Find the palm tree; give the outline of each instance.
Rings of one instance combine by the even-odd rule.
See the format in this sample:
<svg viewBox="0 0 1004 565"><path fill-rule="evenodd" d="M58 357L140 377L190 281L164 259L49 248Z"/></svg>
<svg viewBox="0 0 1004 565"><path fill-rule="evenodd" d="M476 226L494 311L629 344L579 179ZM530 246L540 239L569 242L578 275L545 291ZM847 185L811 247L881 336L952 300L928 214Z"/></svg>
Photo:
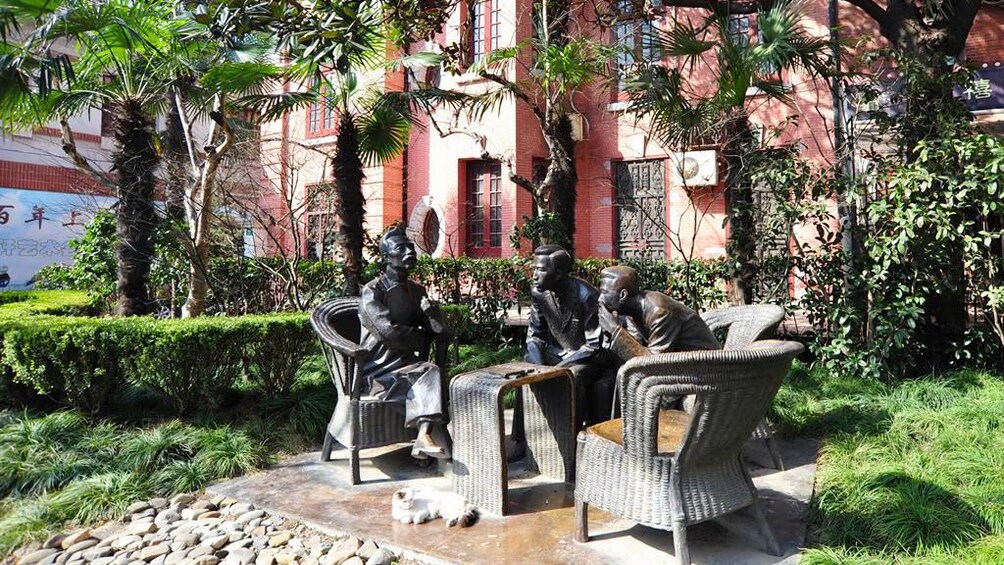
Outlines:
<svg viewBox="0 0 1004 565"><path fill-rule="evenodd" d="M781 0L757 15L760 40L752 44L747 37L730 29L730 15L723 11L714 11L697 24L687 20L677 20L668 28L656 30L652 39L672 61L668 66L656 61L641 65L626 83L631 99L629 112L647 120L652 134L665 148L680 150L719 139L727 169L725 180L730 226L728 248L732 270L731 298L734 303L752 302L753 259L755 248L753 197L748 158L756 148L750 117L748 91L755 88L761 96L787 103L792 102L789 90L782 82L783 73L802 70L813 76L824 76L828 69L826 39L809 36L801 24L803 3L798 0ZM714 71L713 88L690 82L690 73L697 65Z"/></svg>
<svg viewBox="0 0 1004 565"><path fill-rule="evenodd" d="M620 48L594 41L586 37L570 37L568 28L572 5L566 0L547 0L536 5L533 37L514 46L494 49L470 70L500 86L481 95L471 97L469 103L473 118L480 119L490 112L497 110L502 101L513 99L529 107L535 117L548 149L547 169L540 180L528 179L512 172L509 176L511 181L529 192L541 218L547 218L550 210L555 210L558 225L555 230L543 225L537 226L543 242L560 244L572 249L574 239L577 175L571 117L573 113L572 96L593 84L602 81L608 70L608 64ZM517 78L513 71L514 65L523 65L526 79ZM526 62L526 53L532 53L532 61Z"/></svg>
<svg viewBox="0 0 1004 565"><path fill-rule="evenodd" d="M149 305L147 281L154 251L150 236L158 220L153 205L155 173L160 162L155 143L154 118L164 107L166 89L174 77L175 58L168 56L175 39L169 4L149 0L67 0L52 2L40 0L0 1L0 20L4 29L0 73L5 78L0 85L0 111L23 128L57 119L64 132L63 149L79 168L94 179L113 188L119 198L116 207L118 245L116 251L118 261L117 312L121 315L145 314ZM114 183L108 176L94 169L77 151L66 119L87 110L99 111L108 109L114 117L114 142L113 161ZM75 58L54 54L60 42L68 42L75 49Z"/></svg>
<svg viewBox="0 0 1004 565"><path fill-rule="evenodd" d="M281 43L288 48L294 75L314 84L316 93L323 93L337 113L337 135L332 162L338 215L337 240L343 261L343 295L358 295L362 283L365 201L362 189L365 166L382 163L399 154L407 143L412 120L410 96L406 93L388 93L379 85L367 81L375 71L381 71L386 67L385 52L395 29L385 16L385 7L377 2L358 1L330 6L330 11L301 13L295 28L286 27L285 21L278 29Z"/></svg>

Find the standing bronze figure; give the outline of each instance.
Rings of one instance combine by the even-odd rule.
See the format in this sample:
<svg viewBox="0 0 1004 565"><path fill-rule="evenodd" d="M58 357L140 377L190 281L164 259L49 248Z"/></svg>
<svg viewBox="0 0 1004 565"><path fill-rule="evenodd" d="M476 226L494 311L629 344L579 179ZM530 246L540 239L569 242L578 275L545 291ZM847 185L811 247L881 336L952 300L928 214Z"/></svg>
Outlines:
<svg viewBox="0 0 1004 565"><path fill-rule="evenodd" d="M416 252L403 227L397 226L382 236L379 249L386 266L384 273L364 286L361 292L359 315L361 326L360 344L372 353L362 368L362 374L370 385L370 393L382 399L403 400L405 405L405 426L418 428L418 435L412 450L412 456L421 459L429 457L449 458L445 448L434 439L433 432L447 434L443 423L442 376L439 366L424 360L430 341L444 336L443 319L438 307L428 298L424 289L407 277L417 261Z"/></svg>

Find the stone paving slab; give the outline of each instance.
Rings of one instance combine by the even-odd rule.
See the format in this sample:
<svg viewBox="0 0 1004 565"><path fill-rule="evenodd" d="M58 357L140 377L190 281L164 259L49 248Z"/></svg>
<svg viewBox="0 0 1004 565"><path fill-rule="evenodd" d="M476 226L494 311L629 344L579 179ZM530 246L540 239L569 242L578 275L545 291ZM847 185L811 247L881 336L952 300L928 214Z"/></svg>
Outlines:
<svg viewBox="0 0 1004 565"><path fill-rule="evenodd" d="M530 476L514 464L509 477L513 515L503 518L484 515L471 529L447 528L441 520L419 525L404 525L390 519L390 494L405 485L442 490L451 489L448 466L419 468L410 457L405 446L366 450L361 465L363 484L352 487L346 451L334 451L332 461L321 464L317 451L293 457L263 472L210 486L209 492L231 497L300 521L331 535L352 535L377 542L428 562L487 563L573 563L578 564L675 563L671 533L639 526L590 508L590 542L582 545L573 541L574 519L571 486ZM798 562L798 548L805 543L805 518L813 487L818 444L812 440L779 441L780 451L788 469L785 473L755 465L754 477L766 514L785 553L781 558L762 553L756 543L754 520L742 512L712 522L691 526L687 532L694 564L792 564ZM760 442L751 442L748 455L753 462L764 464L770 461Z"/></svg>

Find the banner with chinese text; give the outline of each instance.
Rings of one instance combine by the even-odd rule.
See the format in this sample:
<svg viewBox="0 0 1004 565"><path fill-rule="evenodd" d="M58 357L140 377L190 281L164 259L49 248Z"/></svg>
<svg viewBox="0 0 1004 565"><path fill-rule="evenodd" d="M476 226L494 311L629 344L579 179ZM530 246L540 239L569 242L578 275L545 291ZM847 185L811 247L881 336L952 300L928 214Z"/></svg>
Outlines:
<svg viewBox="0 0 1004 565"><path fill-rule="evenodd" d="M83 227L99 209L110 207L115 202L115 198L78 194L14 189L0 187L0 289L20 289L29 288L33 277L43 266L58 262L68 264L72 262L72 251L68 245L69 241L83 233Z"/></svg>

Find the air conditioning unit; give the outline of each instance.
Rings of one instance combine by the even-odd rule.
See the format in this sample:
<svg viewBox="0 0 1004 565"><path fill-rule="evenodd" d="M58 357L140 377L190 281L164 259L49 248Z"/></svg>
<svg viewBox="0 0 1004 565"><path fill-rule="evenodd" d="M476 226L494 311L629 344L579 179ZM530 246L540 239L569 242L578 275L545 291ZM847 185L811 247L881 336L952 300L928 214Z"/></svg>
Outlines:
<svg viewBox="0 0 1004 565"><path fill-rule="evenodd" d="M703 186L714 186L718 184L717 152L713 150L676 152L671 155L671 175L673 183L678 186L692 187Z"/></svg>

